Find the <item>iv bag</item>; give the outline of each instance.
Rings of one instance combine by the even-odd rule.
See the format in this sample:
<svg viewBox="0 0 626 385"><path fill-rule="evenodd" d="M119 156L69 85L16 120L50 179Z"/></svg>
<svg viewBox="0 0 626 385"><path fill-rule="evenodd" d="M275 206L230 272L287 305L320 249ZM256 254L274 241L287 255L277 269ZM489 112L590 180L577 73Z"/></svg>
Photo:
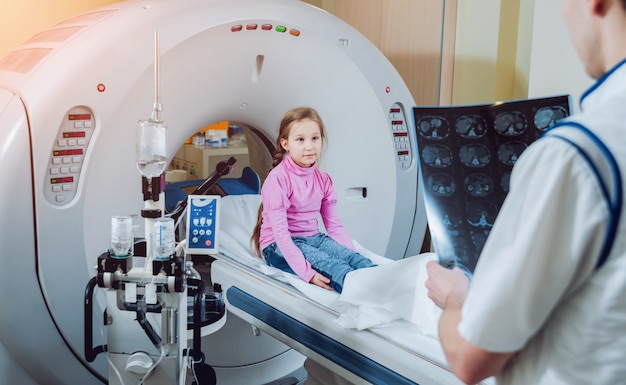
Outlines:
<svg viewBox="0 0 626 385"><path fill-rule="evenodd" d="M136 158L137 167L140 173L147 178L159 177L165 170L166 166L166 123L161 121L147 120L140 120L137 127Z"/></svg>

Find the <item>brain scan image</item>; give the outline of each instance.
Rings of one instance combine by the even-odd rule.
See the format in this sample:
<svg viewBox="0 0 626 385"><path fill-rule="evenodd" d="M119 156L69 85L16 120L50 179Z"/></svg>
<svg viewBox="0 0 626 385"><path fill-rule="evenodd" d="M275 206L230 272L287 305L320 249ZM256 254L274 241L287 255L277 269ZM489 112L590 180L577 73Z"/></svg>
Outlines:
<svg viewBox="0 0 626 385"><path fill-rule="evenodd" d="M534 119L534 123L537 128L544 131L550 128L555 125L557 121L566 117L569 115L567 110L561 106L550 106L541 108L535 113Z"/></svg>
<svg viewBox="0 0 626 385"><path fill-rule="evenodd" d="M475 247L477 249L481 251L483 247L491 230L489 229L482 229L480 230L474 230L470 231L470 236L472 243Z"/></svg>
<svg viewBox="0 0 626 385"><path fill-rule="evenodd" d="M427 182L428 189L435 195L442 197L446 197L450 196L454 193L456 189L456 185L453 178L450 175L438 173L439 174L434 174L428 177Z"/></svg>
<svg viewBox="0 0 626 385"><path fill-rule="evenodd" d="M498 153L498 158L503 164L511 166L517 161L519 157L522 153L528 146L525 142L513 141L504 143L498 146L497 155Z"/></svg>
<svg viewBox="0 0 626 385"><path fill-rule="evenodd" d="M486 134L487 130L487 122L482 116L478 115L464 115L457 120L455 124L455 130L461 137L466 138L478 138L482 137Z"/></svg>
<svg viewBox="0 0 626 385"><path fill-rule="evenodd" d="M448 121L444 118L440 116L425 116L418 121L417 124L419 134L423 137L435 140L442 139L448 137L450 130Z"/></svg>
<svg viewBox="0 0 626 385"><path fill-rule="evenodd" d="M480 105L470 105L443 107L413 107L415 137L419 151L420 173L432 243L442 265L462 268L469 276L473 272L482 250L495 222L496 216L510 189L511 172L515 164L529 145L560 120L568 116L570 99L567 94L555 97L497 102Z"/></svg>
<svg viewBox="0 0 626 385"><path fill-rule="evenodd" d="M450 235L454 235L457 228L463 223L463 219L460 211L456 205L450 203L448 204L443 204L441 212L441 222L446 230Z"/></svg>
<svg viewBox="0 0 626 385"><path fill-rule="evenodd" d="M510 171L505 171L507 172L504 172L500 180L500 185L502 189L505 193L508 193L509 192L509 188L511 173Z"/></svg>
<svg viewBox="0 0 626 385"><path fill-rule="evenodd" d="M483 201L476 202L470 202L466 207L467 223L473 227L487 228L491 228L495 220L498 210L497 206L491 202Z"/></svg>
<svg viewBox="0 0 626 385"><path fill-rule="evenodd" d="M450 243L439 257L439 261L441 265L447 268L452 268L457 267L464 268L468 263L470 258L469 258L467 241L464 237L456 236L451 238L450 239Z"/></svg>
<svg viewBox="0 0 626 385"><path fill-rule="evenodd" d="M425 163L431 167L442 168L448 167L452 164L453 158L452 153L448 147L443 145L428 145L423 149L422 153L422 157Z"/></svg>
<svg viewBox="0 0 626 385"><path fill-rule="evenodd" d="M464 178L464 184L465 190L470 196L477 197L485 197L489 195L493 190L493 181L488 175L479 173L475 173L469 175Z"/></svg>
<svg viewBox="0 0 626 385"><path fill-rule="evenodd" d="M489 164L491 158L491 154L489 150L485 145L481 144L468 144L461 147L459 154L459 158L463 164L469 167L483 167Z"/></svg>
<svg viewBox="0 0 626 385"><path fill-rule="evenodd" d="M512 111L498 114L495 119L494 124L494 128L500 135L509 136L516 136L520 135L526 131L528 125L525 115L518 111Z"/></svg>

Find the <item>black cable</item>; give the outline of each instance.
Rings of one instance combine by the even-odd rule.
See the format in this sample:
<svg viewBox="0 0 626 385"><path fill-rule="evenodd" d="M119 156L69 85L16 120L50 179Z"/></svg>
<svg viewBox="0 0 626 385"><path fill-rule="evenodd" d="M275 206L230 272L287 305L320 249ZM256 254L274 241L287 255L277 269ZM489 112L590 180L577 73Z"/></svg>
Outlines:
<svg viewBox="0 0 626 385"><path fill-rule="evenodd" d="M136 314L137 314L137 321L141 326L145 332L148 337L157 349L160 349L161 345L161 339L147 319L146 316L146 311L145 302L138 303Z"/></svg>
<svg viewBox="0 0 626 385"><path fill-rule="evenodd" d="M209 190L221 177L226 175L230 173L232 165L236 162L236 158L232 157L225 161L221 161L217 164L216 169L208 178L189 195L205 195ZM182 215L187 205L187 200L181 200L169 216L176 222L178 218Z"/></svg>

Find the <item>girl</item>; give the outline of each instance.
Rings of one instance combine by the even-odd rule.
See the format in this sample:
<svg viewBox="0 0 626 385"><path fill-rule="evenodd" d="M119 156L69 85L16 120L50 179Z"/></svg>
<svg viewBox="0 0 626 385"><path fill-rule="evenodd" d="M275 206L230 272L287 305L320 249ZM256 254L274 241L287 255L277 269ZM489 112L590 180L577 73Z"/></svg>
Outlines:
<svg viewBox="0 0 626 385"><path fill-rule="evenodd" d="M317 168L316 164L321 152L325 133L323 122L315 110L307 107L299 107L290 110L285 114L280 123L273 164L261 190L262 202L259 212L259 216L252 238L257 255L264 258L267 264L296 275L305 281L326 289L341 293L345 276L349 272L359 268L375 266L370 260L357 253L354 246L340 221L336 208L337 198L330 176ZM318 214L322 218L327 234L320 233L317 220Z"/></svg>

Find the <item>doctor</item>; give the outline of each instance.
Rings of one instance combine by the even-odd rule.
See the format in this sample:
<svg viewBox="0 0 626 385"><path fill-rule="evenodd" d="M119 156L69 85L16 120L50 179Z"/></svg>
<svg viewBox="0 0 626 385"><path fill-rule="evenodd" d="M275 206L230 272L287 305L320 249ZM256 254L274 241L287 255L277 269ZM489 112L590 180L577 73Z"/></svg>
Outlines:
<svg viewBox="0 0 626 385"><path fill-rule="evenodd" d="M599 186L597 177L579 151L572 144L550 135L539 140L525 151L515 166L508 195L482 253L471 284L459 269L447 270L432 262L427 266L429 277L426 283L430 298L443 309L439 324L439 336L451 370L465 383L472 384L495 375L498 384L603 384L610 385L626 383L626 230L623 219L619 224L611 251L603 266L595 267L609 230L610 210ZM601 139L616 159L622 174L626 174L626 0L563 0L563 13L575 48L588 74L598 81L581 98L581 114L573 117L565 126L576 130L586 127Z"/></svg>

